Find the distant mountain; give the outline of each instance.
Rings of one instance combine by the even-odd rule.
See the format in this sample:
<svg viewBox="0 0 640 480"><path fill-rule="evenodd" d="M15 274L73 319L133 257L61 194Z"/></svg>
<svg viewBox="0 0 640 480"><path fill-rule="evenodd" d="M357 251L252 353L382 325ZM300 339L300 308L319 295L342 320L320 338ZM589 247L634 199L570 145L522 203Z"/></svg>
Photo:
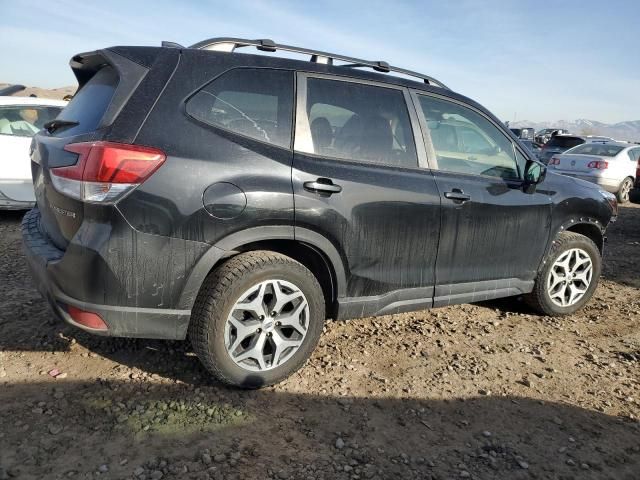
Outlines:
<svg viewBox="0 0 640 480"><path fill-rule="evenodd" d="M37 97L42 98L58 99L62 99L66 95L71 95L75 93L77 86L68 86L55 89L45 89L37 87L28 87L24 90L20 92L13 95L14 96L22 96L27 97L33 94ZM0 89L8 86L11 84L1 83L0 81Z"/></svg>
<svg viewBox="0 0 640 480"><path fill-rule="evenodd" d="M609 124L593 120L583 119L578 119L573 121L562 120L551 122L533 122L525 120L521 121L511 122L508 125L512 128L533 127L537 131L544 128L559 128L566 129L572 133L582 135L599 135L611 137L617 140L622 140L640 142L640 120L626 121L613 124Z"/></svg>

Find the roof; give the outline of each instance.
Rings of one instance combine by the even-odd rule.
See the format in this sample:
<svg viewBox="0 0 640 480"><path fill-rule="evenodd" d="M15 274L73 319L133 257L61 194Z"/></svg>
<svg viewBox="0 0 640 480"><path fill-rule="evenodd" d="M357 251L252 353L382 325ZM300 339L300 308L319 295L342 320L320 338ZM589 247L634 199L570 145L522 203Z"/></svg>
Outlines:
<svg viewBox="0 0 640 480"><path fill-rule="evenodd" d="M37 97L30 97L8 96L0 96L0 105L4 106L13 105L22 105L45 106L56 106L65 107L68 103L67 101L50 99Z"/></svg>

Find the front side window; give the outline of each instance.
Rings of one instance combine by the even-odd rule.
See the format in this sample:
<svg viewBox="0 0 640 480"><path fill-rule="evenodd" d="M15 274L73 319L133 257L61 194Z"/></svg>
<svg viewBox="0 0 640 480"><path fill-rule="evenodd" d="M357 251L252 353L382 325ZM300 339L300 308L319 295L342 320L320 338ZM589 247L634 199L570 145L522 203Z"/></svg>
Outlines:
<svg viewBox="0 0 640 480"><path fill-rule="evenodd" d="M402 90L345 81L312 78L308 78L306 111L312 142L310 153L347 160L361 161L394 166L417 167L417 155L408 110Z"/></svg>
<svg viewBox="0 0 640 480"><path fill-rule="evenodd" d="M19 106L0 106L0 134L15 136L32 137L43 128L44 124L56 118L62 109L62 107L46 106L28 106L23 105Z"/></svg>
<svg viewBox="0 0 640 480"><path fill-rule="evenodd" d="M512 143L496 126L483 116L471 109L447 100L420 95L419 100L424 118L436 156L434 168L445 171L468 174L492 176L510 179L520 179L518 164L515 157Z"/></svg>
<svg viewBox="0 0 640 480"><path fill-rule="evenodd" d="M186 107L187 113L194 118L205 123L228 131L282 147L289 148L291 140L293 97L293 73L285 70L257 69L248 69L241 68L228 71L203 88L188 100Z"/></svg>

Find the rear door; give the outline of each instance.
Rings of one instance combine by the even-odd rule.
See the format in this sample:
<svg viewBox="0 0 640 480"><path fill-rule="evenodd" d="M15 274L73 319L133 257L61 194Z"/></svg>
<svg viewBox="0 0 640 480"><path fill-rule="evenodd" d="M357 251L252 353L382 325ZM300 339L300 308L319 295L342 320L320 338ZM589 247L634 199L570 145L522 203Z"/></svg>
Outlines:
<svg viewBox="0 0 640 480"><path fill-rule="evenodd" d="M442 216L436 273L436 284L434 306L480 300L518 294L530 288L548 242L551 216L551 200L542 183L533 194L523 192L523 173L527 158L515 146L505 131L480 111L447 97L413 91L414 98L425 137L429 162L442 199Z"/></svg>
<svg viewBox="0 0 640 480"><path fill-rule="evenodd" d="M429 307L433 296L434 274L440 223L440 198L431 172L421 167L420 162L424 162L424 144L412 127L417 118L406 89L388 85L317 74L298 73L295 147L292 175L294 192L296 238L305 230L311 230L330 240L342 256L346 266L348 281L343 297L379 297L381 306L389 305L382 295L407 289L404 301L414 300L413 307Z"/></svg>

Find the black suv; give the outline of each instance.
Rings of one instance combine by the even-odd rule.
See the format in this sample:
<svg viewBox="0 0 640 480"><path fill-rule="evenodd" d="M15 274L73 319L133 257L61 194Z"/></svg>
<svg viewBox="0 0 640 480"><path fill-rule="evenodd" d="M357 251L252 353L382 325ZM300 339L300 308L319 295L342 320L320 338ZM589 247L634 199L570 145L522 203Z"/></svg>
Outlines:
<svg viewBox="0 0 640 480"><path fill-rule="evenodd" d="M435 79L388 65L259 40L218 38L186 48L169 42L160 47L116 47L77 55L69 62L80 86L71 103L33 140L32 165L37 205L23 220L24 247L38 287L60 319L99 335L189 340L208 371L224 382L249 388L276 383L301 367L316 346L326 318L342 319L394 313L525 294L532 306L547 315L571 314L590 299L600 275L604 230L616 212L615 198L589 183L549 173L495 116L473 101L450 90ZM312 61L233 53L242 46L309 55Z"/></svg>

